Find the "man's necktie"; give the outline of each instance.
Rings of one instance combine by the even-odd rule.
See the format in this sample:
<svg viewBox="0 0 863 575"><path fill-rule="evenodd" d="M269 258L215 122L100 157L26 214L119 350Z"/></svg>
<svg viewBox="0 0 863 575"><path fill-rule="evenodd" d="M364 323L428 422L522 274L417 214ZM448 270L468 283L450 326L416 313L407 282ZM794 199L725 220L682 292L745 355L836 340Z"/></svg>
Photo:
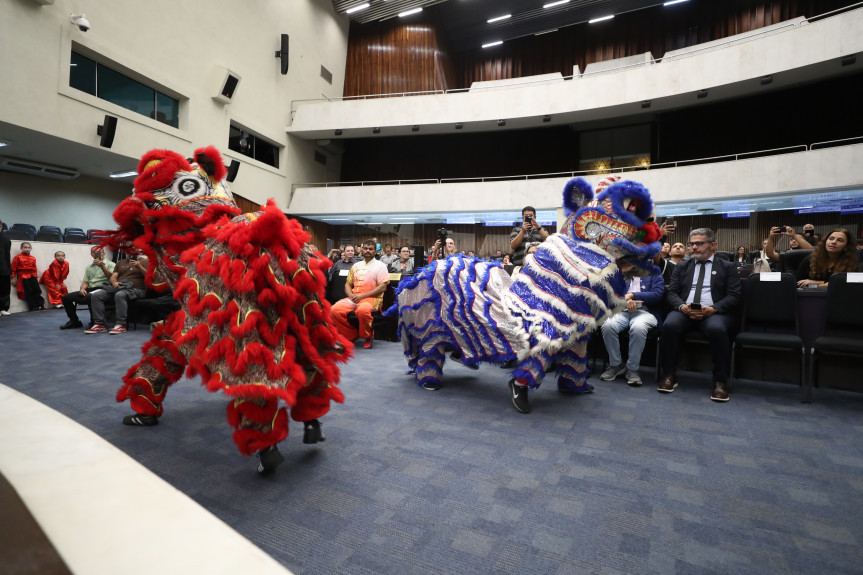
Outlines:
<svg viewBox="0 0 863 575"><path fill-rule="evenodd" d="M705 276L706 262L700 261L698 263L699 267L700 265L699 271L698 278L694 295L693 304L700 304L704 280Z"/></svg>

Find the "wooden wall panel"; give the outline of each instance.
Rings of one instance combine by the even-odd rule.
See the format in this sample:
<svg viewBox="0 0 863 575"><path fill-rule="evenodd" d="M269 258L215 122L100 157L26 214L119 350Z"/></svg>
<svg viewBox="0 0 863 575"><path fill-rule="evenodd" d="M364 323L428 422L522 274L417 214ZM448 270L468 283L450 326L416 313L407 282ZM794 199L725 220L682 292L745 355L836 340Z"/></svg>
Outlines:
<svg viewBox="0 0 863 575"><path fill-rule="evenodd" d="M445 90L454 87L455 75L444 33L435 16L426 13L407 24L394 19L383 22L351 25L346 65L345 96L350 96Z"/></svg>

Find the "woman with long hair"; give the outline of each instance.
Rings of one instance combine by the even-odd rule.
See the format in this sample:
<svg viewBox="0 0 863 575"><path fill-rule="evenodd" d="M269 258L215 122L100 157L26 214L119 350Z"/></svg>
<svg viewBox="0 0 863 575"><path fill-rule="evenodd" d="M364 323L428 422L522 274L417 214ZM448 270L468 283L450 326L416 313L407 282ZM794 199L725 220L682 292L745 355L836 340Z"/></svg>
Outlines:
<svg viewBox="0 0 863 575"><path fill-rule="evenodd" d="M838 228L831 231L826 238L815 246L813 253L802 261L797 271L798 287L802 287L810 285L825 286L829 281L831 275L838 273L856 272L861 267L856 248L856 239L847 229Z"/></svg>
<svg viewBox="0 0 863 575"><path fill-rule="evenodd" d="M734 262L738 268L748 264L748 260L747 251L744 246L738 246L736 250L734 258Z"/></svg>

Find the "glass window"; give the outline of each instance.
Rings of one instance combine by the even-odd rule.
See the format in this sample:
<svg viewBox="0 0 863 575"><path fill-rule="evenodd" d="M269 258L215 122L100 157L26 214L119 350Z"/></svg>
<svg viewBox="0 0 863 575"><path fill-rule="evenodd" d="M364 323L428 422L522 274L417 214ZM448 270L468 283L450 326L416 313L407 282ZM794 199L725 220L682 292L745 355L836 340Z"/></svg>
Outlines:
<svg viewBox="0 0 863 575"><path fill-rule="evenodd" d="M277 168L279 167L279 151L278 147L232 124L229 131L229 140L228 145L229 149L255 159L258 161Z"/></svg>
<svg viewBox="0 0 863 575"><path fill-rule="evenodd" d="M96 63L90 59L73 52L71 57L70 82L71 87L85 92L95 96L96 94Z"/></svg>
<svg viewBox="0 0 863 575"><path fill-rule="evenodd" d="M71 53L70 87L83 91L132 111L151 118L176 128L179 124L179 101L159 92L143 83L126 76L76 52Z"/></svg>

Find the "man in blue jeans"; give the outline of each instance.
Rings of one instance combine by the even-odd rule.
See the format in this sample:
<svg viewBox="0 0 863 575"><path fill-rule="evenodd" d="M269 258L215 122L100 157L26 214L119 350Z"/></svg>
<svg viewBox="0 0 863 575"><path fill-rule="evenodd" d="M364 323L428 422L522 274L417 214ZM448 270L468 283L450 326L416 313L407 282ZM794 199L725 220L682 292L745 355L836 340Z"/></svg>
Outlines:
<svg viewBox="0 0 863 575"><path fill-rule="evenodd" d="M600 375L600 379L610 382L625 372L627 384L636 387L643 384L638 370L648 331L662 323L662 303L664 294L665 284L661 274L655 273L644 278L634 277L627 282L626 310L611 317L601 327L602 336L609 358L610 367ZM623 365L618 335L627 328L629 332L628 361Z"/></svg>
<svg viewBox="0 0 863 575"><path fill-rule="evenodd" d="M113 335L124 334L127 330L128 302L142 297L146 292L145 278L148 262L148 257L142 255L137 257L120 260L115 266L114 271L109 279L110 283L91 293L91 308L93 325L84 333L88 334L107 333ZM106 301L113 301L115 305L116 319L115 325L109 332L105 319L105 305Z"/></svg>

